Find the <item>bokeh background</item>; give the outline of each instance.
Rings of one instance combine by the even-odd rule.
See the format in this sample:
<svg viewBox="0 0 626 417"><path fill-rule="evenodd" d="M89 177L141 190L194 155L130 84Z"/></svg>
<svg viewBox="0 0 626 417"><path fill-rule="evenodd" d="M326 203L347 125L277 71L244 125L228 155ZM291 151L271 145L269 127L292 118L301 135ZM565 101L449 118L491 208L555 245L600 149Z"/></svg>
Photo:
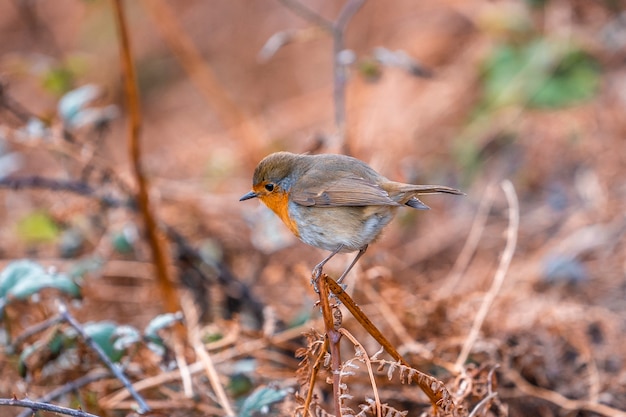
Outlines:
<svg viewBox="0 0 626 417"><path fill-rule="evenodd" d="M343 58L347 65L345 139L339 133L334 117L333 37L279 0L125 1L142 105L142 157L157 218L177 233L168 235L171 269L184 292L195 296L205 335L238 335L224 346L238 346L295 326L321 327L308 272L326 253L298 242L272 213L255 201L237 201L250 188L253 169L261 157L278 150L297 152L350 152L388 177L404 182L445 184L464 190L466 197L433 196L423 199L432 209L427 212L403 211L371 248L347 281L349 291L372 320L417 368L434 374L453 389L456 377L443 364L454 363L492 283L507 239L509 205L500 186L509 179L516 189L520 221L514 257L467 362L474 379L498 363L498 404L478 415L605 416L626 409L626 246L624 241L626 188L626 17L623 0L438 1L434 2L367 0L346 26ZM127 124L115 22L110 1L36 1L14 0L0 3L0 267L25 257L66 272L90 264L82 282L82 302L73 306L83 322L109 320L142 328L163 310L137 214L130 208L102 205L103 198L125 201L134 186L127 154ZM247 369L236 356L218 364L227 385L240 373L250 383L247 389L228 391L233 398L245 398L254 388L271 383L296 388L294 350L307 343L297 339L246 354ZM18 376L18 356L2 353L1 397L35 397L71 379L73 373L47 357L30 365L28 377ZM44 291L42 300L21 300L8 307L4 319L5 333L14 336L51 314L54 295ZM428 411L427 401L396 381L390 381L386 400L414 415ZM302 3L331 22L339 15L344 2L317 0ZM356 334L371 355L379 348L346 312L343 325ZM181 400L169 415L212 415L192 401ZM82 398L104 415L126 415L129 409ZM326 271L338 275L351 257L334 259ZM113 392L113 385L90 385L97 398ZM184 247L200 257L200 273L185 256ZM136 372L136 380L159 372L156 366ZM470 410L482 394L460 399ZM91 187L69 191L68 182ZM42 179L63 182L57 189ZM150 359L133 357L139 365ZM278 39L286 43L272 51Z"/></svg>

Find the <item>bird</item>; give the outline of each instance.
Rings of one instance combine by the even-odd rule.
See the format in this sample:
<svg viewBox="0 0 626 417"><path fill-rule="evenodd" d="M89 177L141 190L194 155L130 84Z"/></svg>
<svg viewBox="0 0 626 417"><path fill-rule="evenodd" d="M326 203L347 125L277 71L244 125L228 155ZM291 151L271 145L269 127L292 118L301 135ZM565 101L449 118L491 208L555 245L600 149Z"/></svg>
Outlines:
<svg viewBox="0 0 626 417"><path fill-rule="evenodd" d="M339 253L359 252L337 280L341 282L367 250L369 244L376 240L395 215L399 207L407 207L420 210L430 209L416 196L441 193L456 195L465 194L454 188L438 185L414 185L389 180L362 161L353 157L339 154L296 154L282 151L270 154L259 162L254 171L251 191L242 196L239 201L257 198L276 214L293 234L306 244L329 251L329 255L316 265L312 272L312 282L317 282L326 263Z"/></svg>

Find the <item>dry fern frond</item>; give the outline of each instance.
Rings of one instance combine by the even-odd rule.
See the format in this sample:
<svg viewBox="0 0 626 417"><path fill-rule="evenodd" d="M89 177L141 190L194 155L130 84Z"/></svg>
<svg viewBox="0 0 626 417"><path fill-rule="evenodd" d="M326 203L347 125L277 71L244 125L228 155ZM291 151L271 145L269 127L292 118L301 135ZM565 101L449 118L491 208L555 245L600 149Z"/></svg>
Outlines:
<svg viewBox="0 0 626 417"><path fill-rule="evenodd" d="M408 415L408 411L400 411L385 403L381 405L382 416L387 417L405 417ZM361 411L353 417L366 417L367 414L376 415L375 409L376 405L374 401L370 399L367 405L364 404L360 405Z"/></svg>

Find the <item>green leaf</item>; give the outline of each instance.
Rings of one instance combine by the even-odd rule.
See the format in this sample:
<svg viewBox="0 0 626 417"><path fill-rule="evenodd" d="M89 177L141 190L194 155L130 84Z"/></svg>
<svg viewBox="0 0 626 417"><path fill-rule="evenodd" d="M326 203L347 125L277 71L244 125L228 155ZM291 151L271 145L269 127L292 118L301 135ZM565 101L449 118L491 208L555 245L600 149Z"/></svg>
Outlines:
<svg viewBox="0 0 626 417"><path fill-rule="evenodd" d="M113 362L119 362L125 354L128 347L136 343L140 340L140 335L137 329L126 325L119 325L114 322L108 321L103 321L99 322L92 322L84 324L83 329L86 334L100 347ZM77 337L74 329L68 331L73 337Z"/></svg>
<svg viewBox="0 0 626 417"><path fill-rule="evenodd" d="M67 92L67 93L62 96L58 103L57 109L59 114L67 124L72 124L74 119L85 107L89 105L101 95L100 88L94 84L88 84Z"/></svg>
<svg viewBox="0 0 626 417"><path fill-rule="evenodd" d="M70 89L74 81L74 75L68 67L58 66L60 67L55 67L46 72L42 80L44 88L54 94L58 95L62 94Z"/></svg>
<svg viewBox="0 0 626 417"><path fill-rule="evenodd" d="M224 335L218 332L214 333L208 333L204 335L203 334L202 341L204 343L210 343L218 341L224 338Z"/></svg>
<svg viewBox="0 0 626 417"><path fill-rule="evenodd" d="M41 212L33 212L22 219L18 222L17 229L19 236L28 243L43 243L52 241L59 235L59 229L55 223L48 214Z"/></svg>
<svg viewBox="0 0 626 417"><path fill-rule="evenodd" d="M595 94L599 87L600 81L598 68L594 61L588 56L580 51L572 51L566 55L554 70L553 76L549 77L531 98L529 105L536 107L558 108L591 99Z"/></svg>
<svg viewBox="0 0 626 417"><path fill-rule="evenodd" d="M532 107L547 108L565 107L592 98L598 90L600 79L599 67L592 57L583 51L571 45L544 39L539 39L520 45L504 44L496 47L485 64L483 76L483 100L482 107L495 108L511 105L520 105Z"/></svg>
<svg viewBox="0 0 626 417"><path fill-rule="evenodd" d="M119 362L124 354L124 350L117 349L115 346L116 339L115 334L118 329L118 325L116 323L108 321L103 321L97 322L86 323L83 328L85 332L95 343L99 345L102 349L113 362Z"/></svg>
<svg viewBox="0 0 626 417"><path fill-rule="evenodd" d="M254 387L252 380L247 375L239 373L231 376L228 383L227 387L231 394L235 397L240 397L244 395L250 391Z"/></svg>
<svg viewBox="0 0 626 417"><path fill-rule="evenodd" d="M29 260L20 260L18 261L14 261L7 265L5 269L0 274L0 297L5 297L11 288L12 288L22 280L27 279L32 275L36 280L38 276L47 274L42 266Z"/></svg>
<svg viewBox="0 0 626 417"><path fill-rule="evenodd" d="M68 276L64 274L47 272L42 266L29 260L21 260L10 263L0 274L0 318L5 307L13 299L23 300L40 291L45 288L55 288L74 297L80 297L80 287Z"/></svg>
<svg viewBox="0 0 626 417"><path fill-rule="evenodd" d="M112 239L112 243L113 247L118 253L125 254L131 253L134 251L134 247L138 239L138 233L136 228L133 224L129 224L124 226L122 230L113 234Z"/></svg>
<svg viewBox="0 0 626 417"><path fill-rule="evenodd" d="M158 332L162 329L170 327L175 323L182 319L182 315L179 313L167 313L159 315L152 319L145 329L144 332L144 336L151 340L151 341L161 343L163 339L159 336Z"/></svg>
<svg viewBox="0 0 626 417"><path fill-rule="evenodd" d="M124 352L130 347L141 341L141 335L139 331L135 328L131 326L127 325L118 326L113 335L114 339L113 346L115 350Z"/></svg>
<svg viewBox="0 0 626 417"><path fill-rule="evenodd" d="M239 415L241 417L252 417L257 414L254 412L262 412L274 403L282 400L287 395L287 391L268 387L259 387L243 402Z"/></svg>
<svg viewBox="0 0 626 417"><path fill-rule="evenodd" d="M45 288L55 288L74 297L80 296L80 289L78 285L65 274L51 274L45 273L38 275L31 275L26 279L22 279L11 288L7 293L7 297L23 300L40 291Z"/></svg>

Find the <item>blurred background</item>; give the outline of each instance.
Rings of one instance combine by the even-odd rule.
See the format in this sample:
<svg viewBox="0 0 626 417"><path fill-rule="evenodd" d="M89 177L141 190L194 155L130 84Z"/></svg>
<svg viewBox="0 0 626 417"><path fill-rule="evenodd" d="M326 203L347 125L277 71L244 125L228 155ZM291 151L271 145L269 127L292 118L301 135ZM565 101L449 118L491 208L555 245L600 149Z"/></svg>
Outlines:
<svg viewBox="0 0 626 417"><path fill-rule="evenodd" d="M142 105L142 162L149 179L153 206L167 236L169 264L181 287L195 299L205 337L238 334L235 346L296 326L321 328L309 276L311 268L327 254L297 241L272 213L256 201L238 201L250 188L255 163L271 152L348 152L395 181L449 185L463 190L468 196L428 196L429 212L402 211L348 277L348 290L371 319L415 366L455 385L448 363L454 363L492 283L507 241L510 205L499 185L509 179L517 192L520 221L514 257L467 362L471 380L498 363L498 404L478 415L593 416L626 409L626 352L623 347L626 324L626 183L626 3L619 0L476 0L431 2L366 0L347 23L339 60L346 69L344 128L337 125L333 48L338 44L326 26L340 15L345 2L322 0L301 2L269 0L125 1ZM141 328L164 310L151 268L150 254L131 200L134 184L127 154L127 123L116 27L110 1L14 0L0 3L0 268L25 257L81 279L80 321L108 320ZM296 386L294 350L307 343L296 340L248 355L254 362L247 371L233 371L242 359L234 357L219 365L224 375L242 374L251 383L242 392L230 390L230 396L244 398L256 387L279 380L281 386ZM10 377L0 384L1 397L33 395L71 379L71 370L61 369L50 359L18 359L4 352L1 372L23 381L18 389ZM5 333L13 337L51 314L43 284L33 291L45 299L11 301L4 314ZM399 401L411 416L428 409L427 401L393 380ZM346 312L343 326L356 334L371 355L379 348ZM339 275L352 257L348 255L331 261L326 272ZM212 415L188 403L170 415ZM469 409L482 397L475 393L459 399ZM30 361L25 380L15 367ZM105 416L120 407L99 403ZM113 390L105 385L91 388L100 395Z"/></svg>

